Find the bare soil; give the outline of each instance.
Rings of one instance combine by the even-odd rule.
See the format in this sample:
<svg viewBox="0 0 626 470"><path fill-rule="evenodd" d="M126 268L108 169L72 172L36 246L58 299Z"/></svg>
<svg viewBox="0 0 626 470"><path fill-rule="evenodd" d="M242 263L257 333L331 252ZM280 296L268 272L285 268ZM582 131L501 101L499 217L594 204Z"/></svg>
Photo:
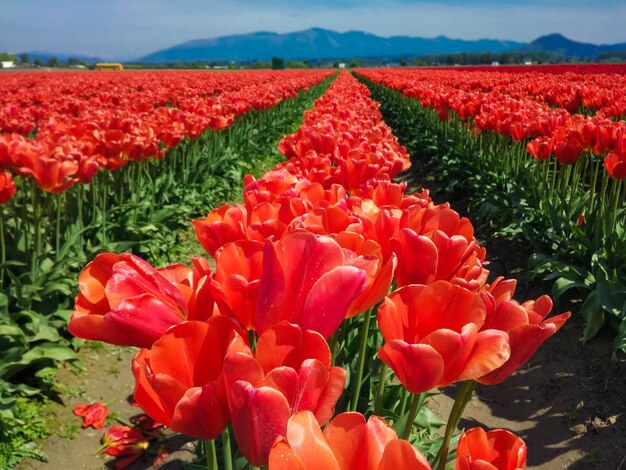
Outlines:
<svg viewBox="0 0 626 470"><path fill-rule="evenodd" d="M85 367L85 371L81 372L68 366L60 370L56 378L64 387L64 391L59 395L58 402L51 403L45 407L46 418L53 428L54 435L39 444L48 458L47 462L28 460L18 466L18 470L58 469L63 470L94 470L112 467L116 459L106 455L93 455L101 446L101 439L107 427L111 424L116 424L116 416L127 422L133 417L142 413L141 409L131 405L134 386L134 379L130 368L131 360L136 351L132 348L123 348L97 343L92 343L79 351L79 357ZM170 456L159 469L178 470L183 469L183 463L193 461L196 441L181 435L166 432L163 442L154 441L146 455L131 466L130 470L139 470L151 468L160 444L164 444ZM99 402L105 402L114 416L110 415L105 429L81 428L82 418L74 415L73 410L76 404Z"/></svg>

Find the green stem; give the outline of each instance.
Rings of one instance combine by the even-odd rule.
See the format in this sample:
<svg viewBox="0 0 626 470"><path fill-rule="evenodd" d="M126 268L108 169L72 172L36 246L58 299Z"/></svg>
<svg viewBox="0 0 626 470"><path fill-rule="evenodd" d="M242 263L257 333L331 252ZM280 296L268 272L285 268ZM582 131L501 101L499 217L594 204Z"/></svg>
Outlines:
<svg viewBox="0 0 626 470"><path fill-rule="evenodd" d="M207 460L207 470L218 470L217 457L216 451L215 444L214 440L205 440L205 452Z"/></svg>
<svg viewBox="0 0 626 470"><path fill-rule="evenodd" d="M406 423L401 438L407 440L410 436L413 423L426 398L426 393L422 393L413 395Z"/></svg>
<svg viewBox="0 0 626 470"><path fill-rule="evenodd" d="M474 380L464 381L458 393L450 413L446 427L443 442L437 457L437 470L445 470L446 465L449 452L450 441L453 433L456 429L465 409L466 406L470 399L477 384Z"/></svg>
<svg viewBox="0 0 626 470"><path fill-rule="evenodd" d="M3 291L3 285L5 269L6 257L6 252L4 228L4 208L0 206L0 264L1 262L0 271L0 291Z"/></svg>
<svg viewBox="0 0 626 470"><path fill-rule="evenodd" d="M56 208L55 234L55 258L58 262L59 259L60 241L60 227L61 211L61 207L66 205L62 203L65 201L65 195L61 194L55 201L57 207Z"/></svg>
<svg viewBox="0 0 626 470"><path fill-rule="evenodd" d="M400 407L398 415L401 416L405 414L407 402L410 394L404 387L402 390L402 396L400 404Z"/></svg>
<svg viewBox="0 0 626 470"><path fill-rule="evenodd" d="M387 365L382 361L380 367L378 383L375 396L375 400L374 415L380 415L382 408L382 404L387 373Z"/></svg>
<svg viewBox="0 0 626 470"><path fill-rule="evenodd" d="M370 322L373 309L369 309L365 314L363 326L361 332L361 337L359 353L357 365L357 373L355 385L352 391L353 393L350 411L356 411L363 377L364 366L366 357L367 343Z"/></svg>
<svg viewBox="0 0 626 470"><path fill-rule="evenodd" d="M224 470L233 470L232 456L229 427L227 427L222 433L222 444L223 444L222 448L224 463Z"/></svg>

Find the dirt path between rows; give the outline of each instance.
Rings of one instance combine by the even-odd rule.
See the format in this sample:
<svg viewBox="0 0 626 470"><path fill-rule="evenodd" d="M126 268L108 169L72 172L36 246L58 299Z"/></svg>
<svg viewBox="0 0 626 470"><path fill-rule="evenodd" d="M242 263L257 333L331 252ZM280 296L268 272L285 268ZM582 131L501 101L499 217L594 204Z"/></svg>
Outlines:
<svg viewBox="0 0 626 470"><path fill-rule="evenodd" d="M526 366L501 384L494 386L478 386L459 426L467 428L479 425L490 428L506 428L523 437L528 447L528 468L545 470L580 469L626 470L626 361L611 363L612 332L603 330L590 344L583 346L579 340L583 330L582 320L577 316L575 298L555 306L554 313L572 310L573 316L564 327L545 343ZM515 245L512 241L495 238L478 226L476 236L486 248L491 280L499 275L522 280L531 251L528 246ZM428 178L419 162L414 162L413 168L402 177L409 184L408 192L418 191L423 185L431 190L436 203L446 202L438 195L438 181ZM443 389L443 394L430 400L430 408L446 419L458 387ZM519 282L515 298L522 302L550 292L550 286L536 283ZM464 212L465 202L461 199L449 201L454 209L472 220L472 215Z"/></svg>
<svg viewBox="0 0 626 470"><path fill-rule="evenodd" d="M103 343L90 343L79 351L78 355L86 370L81 372L67 366L60 370L56 378L67 389L59 395L59 403L51 403L45 409L55 434L41 443L40 447L48 457L48 463L28 460L18 466L16 470L98 470L104 468L111 468L116 461L111 456L93 454L101 447L101 439L106 428L117 423L113 416L109 418L105 429L81 428L82 418L75 416L73 410L75 405L98 402L105 402L114 415L127 422L133 417L142 413L141 409L131 405L134 381L130 365L135 352L134 348L124 348L107 345ZM193 461L196 441L190 438L169 432L163 442L153 442L146 455L129 467L130 470L141 470L151 468L161 443L165 446L170 456L159 468L171 470L181 470L184 464Z"/></svg>

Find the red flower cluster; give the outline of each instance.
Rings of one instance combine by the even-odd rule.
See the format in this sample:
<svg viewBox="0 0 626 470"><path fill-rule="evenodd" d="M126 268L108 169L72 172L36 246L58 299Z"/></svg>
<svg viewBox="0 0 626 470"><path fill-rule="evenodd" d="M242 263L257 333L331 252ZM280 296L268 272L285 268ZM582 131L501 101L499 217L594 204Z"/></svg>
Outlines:
<svg viewBox="0 0 626 470"><path fill-rule="evenodd" d="M408 458L418 468L430 468L423 456L396 435L382 419L352 414L336 416L322 434L319 427L331 419L346 382L346 371L332 364L331 350L325 340L336 332L344 318L357 315L383 301L378 318L385 342L379 353L411 392L420 392L470 378L496 384L521 366L541 343L561 326L570 313L544 320L552 305L546 297L520 305L512 299L514 281L497 280L486 286L485 250L477 245L471 223L444 204L435 206L427 192L406 195L404 185L391 182L393 176L409 165L408 157L382 119L366 88L344 72L309 112L299 132L283 139L279 147L289 160L259 179L245 178L244 205L224 205L194 223L199 241L215 260L214 272L205 260L194 259L192 269L178 264L157 270L133 255L102 254L84 269L69 330L79 336L144 348L134 357L135 400L150 416L177 431L205 439L214 439L230 421L241 453L255 465L276 468L307 468L317 463L323 468L391 468ZM386 297L394 279L399 289Z"/></svg>
<svg viewBox="0 0 626 470"><path fill-rule="evenodd" d="M0 80L0 168L6 168L14 174L32 178L43 191L61 193L73 184L90 182L100 168L112 171L132 160L142 161L153 157L163 158L162 144L172 149L185 137L194 139L208 128L217 130L230 126L236 117L252 109L266 109L329 76L331 71L253 71L232 73L196 72L160 72L104 74L100 73L21 73L3 74Z"/></svg>
<svg viewBox="0 0 626 470"><path fill-rule="evenodd" d="M443 70L434 69L420 70L360 70L360 74L419 100L424 107L436 109L441 119L447 119L450 111L454 111L462 120L470 119L478 131L493 131L517 141L530 140L527 145L528 151L537 159L544 160L553 155L561 164L573 164L585 150L605 157L605 169L613 178L626 178L626 122L614 120L626 115L626 76L621 68L616 69L599 66L578 73L565 69L557 73L534 68L520 70L495 73L477 69ZM591 116L576 114L582 106L595 113Z"/></svg>

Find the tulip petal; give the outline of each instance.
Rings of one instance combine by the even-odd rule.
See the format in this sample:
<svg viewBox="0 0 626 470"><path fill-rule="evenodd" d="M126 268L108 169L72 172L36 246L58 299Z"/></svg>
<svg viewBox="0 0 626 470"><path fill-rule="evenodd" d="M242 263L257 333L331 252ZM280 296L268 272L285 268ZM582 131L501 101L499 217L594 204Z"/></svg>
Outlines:
<svg viewBox="0 0 626 470"><path fill-rule="evenodd" d="M269 463L268 468L275 470L306 470L307 468L294 451L289 444L287 440L284 438L279 440L273 445L269 455Z"/></svg>
<svg viewBox="0 0 626 470"><path fill-rule="evenodd" d="M304 464L304 468L308 470L340 470L340 466L324 436L317 421L312 413L307 411L301 411L290 418L287 430L287 439L294 452Z"/></svg>
<svg viewBox="0 0 626 470"><path fill-rule="evenodd" d="M367 431L365 418L362 414L354 412L345 412L334 417L329 423L324 430L324 435L336 458L342 470L353 469L357 468L366 470L366 461L367 455L363 450L365 446L366 434Z"/></svg>
<svg viewBox="0 0 626 470"><path fill-rule="evenodd" d="M412 470L431 470L431 467L426 458L411 445L408 441L397 439L390 442L386 447L377 470L397 470L405 468L409 468Z"/></svg>
<svg viewBox="0 0 626 470"><path fill-rule="evenodd" d="M229 422L230 415L225 397L224 383L220 381L206 384L202 387L195 387L188 389L176 406L170 426L173 431L201 439L215 439Z"/></svg>
<svg viewBox="0 0 626 470"><path fill-rule="evenodd" d="M478 333L476 337L476 341L466 366L462 373L457 377L457 381L477 379L503 365L509 358L511 353L511 349L509 345L509 337L507 333L496 330L486 330Z"/></svg>
<svg viewBox="0 0 626 470"><path fill-rule="evenodd" d="M321 394L318 399L314 412L317 421L322 425L329 421L335 413L335 405L343 393L347 376L347 371L340 367L330 367L328 380Z"/></svg>
<svg viewBox="0 0 626 470"><path fill-rule="evenodd" d="M380 357L395 373L402 384L410 392L414 394L421 393L429 390L436 386L439 382L444 370L444 364L443 360L439 354L432 346L419 344L409 344L401 340L393 340L386 343L380 348L378 353Z"/></svg>
<svg viewBox="0 0 626 470"><path fill-rule="evenodd" d="M231 404L232 426L237 443L241 452L252 465L259 466L267 465L269 453L273 444L278 437L286 435L288 420L292 412L285 397L278 391L270 387L255 388L249 383L241 380L234 383L231 387Z"/></svg>
<svg viewBox="0 0 626 470"><path fill-rule="evenodd" d="M330 350L325 340L319 333L312 331L304 331L298 326L285 322L281 322L265 330L258 340L255 354L258 361L266 372L276 367L285 366L298 370L306 358L317 359L328 369L332 361Z"/></svg>
<svg viewBox="0 0 626 470"><path fill-rule="evenodd" d="M298 323L302 328L317 331L326 338L330 337L337 329L347 314L350 305L354 299L362 290L365 284L366 278L365 272L351 266L339 266L324 274L312 287L307 297Z"/></svg>

